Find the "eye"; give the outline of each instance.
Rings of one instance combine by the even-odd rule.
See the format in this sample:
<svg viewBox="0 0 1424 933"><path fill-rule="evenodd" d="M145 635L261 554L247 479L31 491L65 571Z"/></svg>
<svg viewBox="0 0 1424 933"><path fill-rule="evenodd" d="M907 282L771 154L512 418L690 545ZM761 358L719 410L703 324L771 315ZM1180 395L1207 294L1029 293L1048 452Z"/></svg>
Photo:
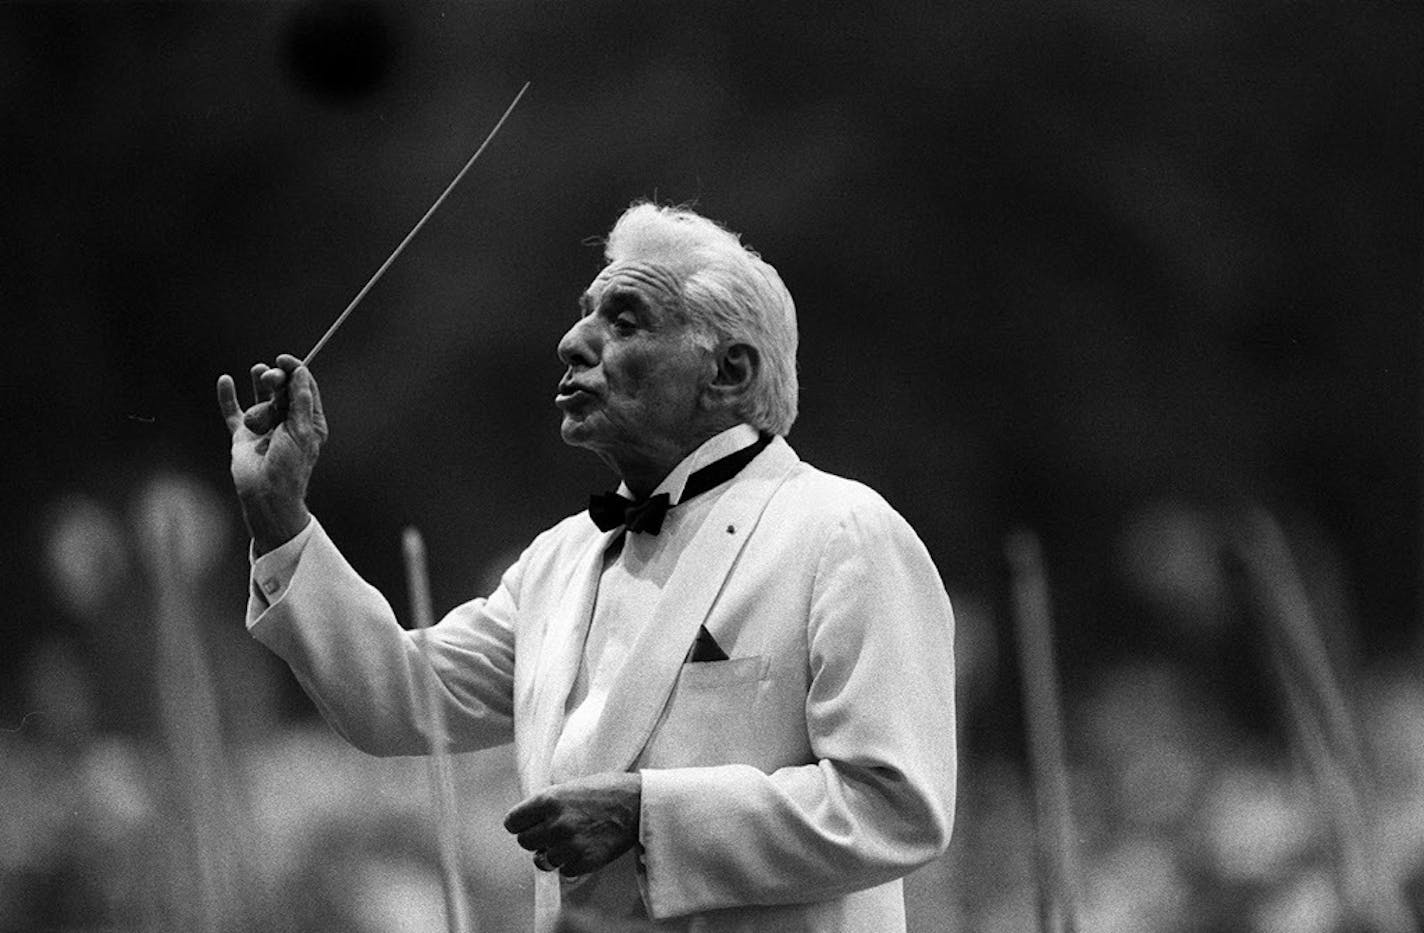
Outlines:
<svg viewBox="0 0 1424 933"><path fill-rule="evenodd" d="M630 335L640 327L639 304L636 297L625 294L613 294L603 305L602 309L612 331L621 336Z"/></svg>
<svg viewBox="0 0 1424 933"><path fill-rule="evenodd" d="M648 302L634 290L623 288L613 288L601 295L594 304L596 312L611 336L622 338L631 337L652 327L654 323L650 319Z"/></svg>

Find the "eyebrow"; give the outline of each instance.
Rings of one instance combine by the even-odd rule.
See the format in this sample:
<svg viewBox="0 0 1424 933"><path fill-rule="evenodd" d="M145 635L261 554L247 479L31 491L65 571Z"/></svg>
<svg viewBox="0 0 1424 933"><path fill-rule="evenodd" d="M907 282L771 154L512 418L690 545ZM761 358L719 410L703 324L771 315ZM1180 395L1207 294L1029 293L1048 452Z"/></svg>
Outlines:
<svg viewBox="0 0 1424 933"><path fill-rule="evenodd" d="M599 304L609 304L620 308L625 307L639 313L646 311L650 304L646 296L636 289L625 286L612 285L601 291L599 302L595 302L591 292L587 291L580 295L578 303L583 317L596 311Z"/></svg>

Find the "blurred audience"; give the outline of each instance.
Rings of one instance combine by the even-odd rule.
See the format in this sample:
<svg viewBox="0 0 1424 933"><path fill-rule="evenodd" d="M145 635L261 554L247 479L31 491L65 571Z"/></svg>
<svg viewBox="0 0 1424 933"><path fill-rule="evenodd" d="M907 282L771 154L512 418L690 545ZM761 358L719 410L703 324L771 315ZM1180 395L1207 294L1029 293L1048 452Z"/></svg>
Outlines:
<svg viewBox="0 0 1424 933"><path fill-rule="evenodd" d="M184 476L152 477L126 515L88 497L70 496L52 504L45 545L49 582L65 615L25 658L22 708L5 713L0 749L0 930L263 929L294 932L440 930L446 922L424 762L366 758L336 739L310 712L283 712L279 698L295 696L230 611L230 579L241 579L245 557L210 492ZM1266 650L1222 569L1223 523L1179 503L1153 505L1123 525L1117 576L1141 607L1142 624L1167 631L1162 650L1114 661L1088 680L1064 678L1081 929L1105 933L1220 931L1331 933L1370 927L1342 885L1340 829L1310 756L1327 754L1292 741L1290 689L1270 681L1292 671L1259 657L1232 669L1259 672L1261 680L1226 690L1210 667L1222 645L1242 653ZM1032 787L1014 742L986 741L981 732L1013 663L1000 655L990 593L959 597L964 759L960 815L951 852L907 881L912 930L993 933L1033 929L1038 921ZM1358 670L1348 657L1335 663L1370 769L1360 819L1375 866L1417 927L1424 862L1424 678L1417 663ZM464 880L480 930L525 930L531 867L499 828L499 814L516 799L511 763L502 751L457 757ZM203 656L181 670L198 681L173 694L196 710L207 696L219 713L220 735L197 739L161 703L155 655L164 639ZM210 863L241 879L241 909L215 920L182 900L219 896L197 876ZM190 642L163 633L163 593L183 593ZM234 829L213 835L197 813L235 805ZM221 763L224 787L197 786L192 757ZM1348 644L1349 621L1335 604L1325 645ZM178 547L168 565L136 560L160 539ZM569 917L567 930L606 930L595 917ZM1332 602L1318 574L1305 588L1319 604ZM1239 697L1265 691L1269 700L1242 706Z"/></svg>

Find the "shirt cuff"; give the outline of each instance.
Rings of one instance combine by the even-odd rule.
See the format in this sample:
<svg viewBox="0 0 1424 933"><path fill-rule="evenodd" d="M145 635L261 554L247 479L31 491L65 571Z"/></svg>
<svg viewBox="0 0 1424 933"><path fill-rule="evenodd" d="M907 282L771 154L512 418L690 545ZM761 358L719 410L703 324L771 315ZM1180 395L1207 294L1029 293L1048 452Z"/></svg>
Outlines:
<svg viewBox="0 0 1424 933"><path fill-rule="evenodd" d="M316 519L312 516L302 530L287 542L259 557L249 549L249 556L251 567L251 591L254 599L265 607L272 605L282 597L296 571L302 552L318 526Z"/></svg>

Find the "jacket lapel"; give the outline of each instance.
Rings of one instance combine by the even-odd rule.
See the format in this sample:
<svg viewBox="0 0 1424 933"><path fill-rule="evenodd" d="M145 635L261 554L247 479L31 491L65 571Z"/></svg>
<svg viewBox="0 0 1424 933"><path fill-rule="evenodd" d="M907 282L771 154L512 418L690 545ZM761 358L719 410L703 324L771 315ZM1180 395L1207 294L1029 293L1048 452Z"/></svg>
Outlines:
<svg viewBox="0 0 1424 933"><path fill-rule="evenodd" d="M566 702L581 663L584 641L593 610L603 566L603 554L618 532L595 534L579 558L575 569L550 617L540 645L536 649L538 658L533 687L533 709L530 718L530 740L523 750L524 761L522 770L530 791L547 786L550 761L564 722Z"/></svg>
<svg viewBox="0 0 1424 933"><path fill-rule="evenodd" d="M741 473L717 501L663 589L651 624L641 633L613 687L590 743L589 773L626 770L646 744L669 697L687 653L735 561L777 488L783 483L799 459L783 439L778 438Z"/></svg>

